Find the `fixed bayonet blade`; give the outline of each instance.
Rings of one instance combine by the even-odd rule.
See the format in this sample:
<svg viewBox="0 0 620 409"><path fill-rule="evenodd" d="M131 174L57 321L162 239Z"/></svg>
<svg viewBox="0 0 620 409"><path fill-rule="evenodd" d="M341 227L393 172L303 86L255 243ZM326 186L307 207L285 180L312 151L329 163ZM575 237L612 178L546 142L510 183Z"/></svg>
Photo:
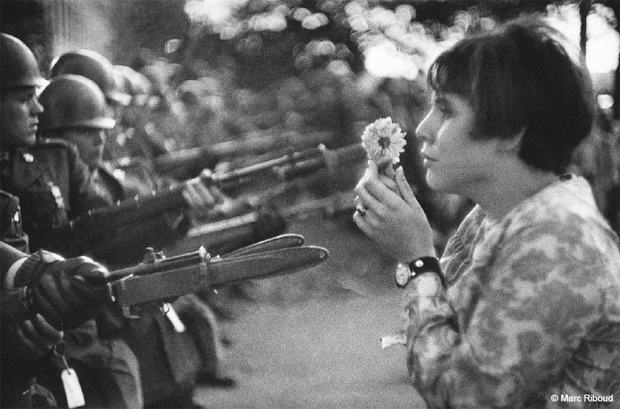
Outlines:
<svg viewBox="0 0 620 409"><path fill-rule="evenodd" d="M296 234L282 234L244 247L225 254L220 257L224 258L237 257L239 256L284 248L301 247L304 243L305 239L302 235Z"/></svg>
<svg viewBox="0 0 620 409"><path fill-rule="evenodd" d="M121 307L126 307L151 301L159 301L173 299L179 296L196 292L208 288L250 279L259 279L282 275L295 273L317 265L327 259L328 255L327 249L316 246L302 246L296 247L284 248L239 256L223 258L218 257L207 260L202 260L192 265L175 266L169 270L158 270L154 274L134 275L109 283L110 293L117 304Z"/></svg>
<svg viewBox="0 0 620 409"><path fill-rule="evenodd" d="M258 279L293 273L318 265L328 257L328 251L324 248L316 246L304 246L298 247L286 248L250 254L243 256L213 260L209 265L210 282L212 286L218 286L234 282L250 279Z"/></svg>

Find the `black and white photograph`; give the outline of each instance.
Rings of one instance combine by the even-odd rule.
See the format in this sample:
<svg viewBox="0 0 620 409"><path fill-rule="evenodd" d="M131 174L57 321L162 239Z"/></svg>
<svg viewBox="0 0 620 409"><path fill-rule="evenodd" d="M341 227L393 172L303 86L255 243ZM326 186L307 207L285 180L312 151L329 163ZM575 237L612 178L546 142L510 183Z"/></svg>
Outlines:
<svg viewBox="0 0 620 409"><path fill-rule="evenodd" d="M0 408L186 409L620 409L620 0L0 0Z"/></svg>

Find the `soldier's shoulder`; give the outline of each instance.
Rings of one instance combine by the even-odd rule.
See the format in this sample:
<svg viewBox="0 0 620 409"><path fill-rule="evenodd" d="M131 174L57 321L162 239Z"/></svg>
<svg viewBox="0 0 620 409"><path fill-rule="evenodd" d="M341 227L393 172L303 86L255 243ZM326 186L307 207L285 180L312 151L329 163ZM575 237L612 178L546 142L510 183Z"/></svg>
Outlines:
<svg viewBox="0 0 620 409"><path fill-rule="evenodd" d="M45 138L37 140L37 142L30 150L37 159L52 158L61 157L75 160L76 157L79 156L74 145L62 139L54 138Z"/></svg>
<svg viewBox="0 0 620 409"><path fill-rule="evenodd" d="M125 157L117 160L108 164L110 166L116 169L129 170L136 170L150 172L154 172L153 166L151 161L145 158L137 157L133 157L129 158Z"/></svg>
<svg viewBox="0 0 620 409"><path fill-rule="evenodd" d="M1 189L0 190L0 197L1 199L10 200L19 201L18 197L8 192Z"/></svg>
<svg viewBox="0 0 620 409"><path fill-rule="evenodd" d="M58 138L38 138L36 144L31 148L34 150L57 149L72 149L72 145L66 141L62 139Z"/></svg>

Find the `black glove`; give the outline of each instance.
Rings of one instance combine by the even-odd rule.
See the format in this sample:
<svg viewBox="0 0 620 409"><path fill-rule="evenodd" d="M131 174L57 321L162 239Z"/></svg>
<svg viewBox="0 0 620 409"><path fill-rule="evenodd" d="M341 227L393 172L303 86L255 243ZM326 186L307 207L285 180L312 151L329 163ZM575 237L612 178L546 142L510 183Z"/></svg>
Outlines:
<svg viewBox="0 0 620 409"><path fill-rule="evenodd" d="M20 360L27 363L33 363L37 361L46 354L49 353L51 348L63 340L63 333L53 328L41 315L37 314L32 319L13 324L8 328L10 341L9 346L10 353L15 353L15 357Z"/></svg>
<svg viewBox="0 0 620 409"><path fill-rule="evenodd" d="M89 258L83 256L64 260L52 253L41 251L29 257L30 259L39 261L32 267L32 263L25 262L19 270L32 268L28 273L31 281L27 284L34 310L42 315L50 324L59 329L70 329L78 326L94 316L103 304L107 303L110 299L106 284L109 273L107 269Z"/></svg>

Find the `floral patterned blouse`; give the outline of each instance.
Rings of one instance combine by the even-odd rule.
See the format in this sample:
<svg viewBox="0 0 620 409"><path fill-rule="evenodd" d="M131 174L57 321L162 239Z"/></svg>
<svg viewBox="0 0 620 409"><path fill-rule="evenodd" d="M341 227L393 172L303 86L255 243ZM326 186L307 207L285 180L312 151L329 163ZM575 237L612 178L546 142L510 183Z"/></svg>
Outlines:
<svg viewBox="0 0 620 409"><path fill-rule="evenodd" d="M424 274L412 281L406 290L406 324L407 362L411 381L431 408L493 408L620 407L620 257L617 238L597 210L589 185L583 178L568 175L558 180L520 204L499 221L490 221L478 205L471 211L447 245L441 263L448 287L446 292L436 275Z"/></svg>

